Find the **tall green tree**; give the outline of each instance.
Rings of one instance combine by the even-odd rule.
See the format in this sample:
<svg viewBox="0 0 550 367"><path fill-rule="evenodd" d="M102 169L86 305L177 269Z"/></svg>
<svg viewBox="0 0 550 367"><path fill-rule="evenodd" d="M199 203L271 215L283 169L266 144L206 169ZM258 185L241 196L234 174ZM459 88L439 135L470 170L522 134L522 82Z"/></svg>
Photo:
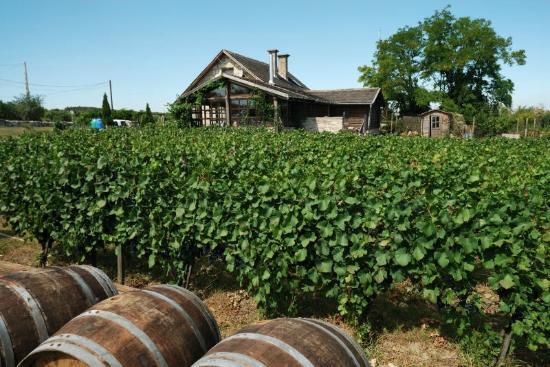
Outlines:
<svg viewBox="0 0 550 367"><path fill-rule="evenodd" d="M149 105L147 102L146 106L145 113L143 117L142 122L144 124L153 124L155 121Z"/></svg>
<svg viewBox="0 0 550 367"><path fill-rule="evenodd" d="M396 106L404 113L416 113L423 109L427 109L429 101L439 101L448 110L470 114L474 114L481 109L497 111L500 105L511 106L514 85L512 81L501 74L502 65L524 65L526 57L524 50L512 50L512 38L499 36L492 27L491 22L485 19L473 19L469 17L456 18L448 7L438 11L415 26L402 28L389 38L378 42L372 65L358 67L361 74L359 80L366 85L380 86L389 100L394 101Z"/></svg>
<svg viewBox="0 0 550 367"><path fill-rule="evenodd" d="M103 96L102 107L102 111L101 113L103 121L106 126L111 126L113 125L113 121L111 109L110 105L108 101L107 95L105 92Z"/></svg>

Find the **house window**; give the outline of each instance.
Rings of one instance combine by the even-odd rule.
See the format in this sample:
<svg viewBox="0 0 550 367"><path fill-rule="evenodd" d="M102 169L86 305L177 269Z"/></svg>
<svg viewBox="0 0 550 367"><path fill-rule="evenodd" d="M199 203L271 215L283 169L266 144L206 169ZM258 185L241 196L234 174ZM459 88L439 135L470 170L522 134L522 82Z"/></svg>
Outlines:
<svg viewBox="0 0 550 367"><path fill-rule="evenodd" d="M223 97L225 96L226 88L222 86L208 92L207 95L208 98L217 97Z"/></svg>
<svg viewBox="0 0 550 367"><path fill-rule="evenodd" d="M431 118L431 128L434 129L439 129L440 125L440 116L432 115Z"/></svg>
<svg viewBox="0 0 550 367"><path fill-rule="evenodd" d="M258 119L256 115L255 105L255 101L251 99L242 99L239 98L235 99L231 99L231 113L232 121L238 124L257 124Z"/></svg>
<svg viewBox="0 0 550 367"><path fill-rule="evenodd" d="M251 92L250 89L240 85L233 83L231 83L230 87L230 91L231 95L237 95L248 94Z"/></svg>

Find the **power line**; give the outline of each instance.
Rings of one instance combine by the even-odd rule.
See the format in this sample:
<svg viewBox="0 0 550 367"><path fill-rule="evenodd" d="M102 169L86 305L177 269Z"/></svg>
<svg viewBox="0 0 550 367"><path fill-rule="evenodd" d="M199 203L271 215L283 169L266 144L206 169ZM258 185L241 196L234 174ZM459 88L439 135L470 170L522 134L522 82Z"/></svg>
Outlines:
<svg viewBox="0 0 550 367"><path fill-rule="evenodd" d="M0 67L11 67L20 66L24 64L22 63L8 63L6 64L0 64Z"/></svg>
<svg viewBox="0 0 550 367"><path fill-rule="evenodd" d="M89 90L98 89L104 86L103 85L99 85L94 87L89 87L79 88L67 90L58 91L51 93L45 94L40 94L41 96L46 97L59 94L75 92Z"/></svg>
<svg viewBox="0 0 550 367"><path fill-rule="evenodd" d="M109 81L105 81L93 84L77 85L54 85L48 84L32 83L28 83L30 87L31 86L41 87L56 88L79 88L94 87L102 85L107 85ZM25 82L18 81L9 79L6 79L0 78L0 81L21 85L25 85Z"/></svg>

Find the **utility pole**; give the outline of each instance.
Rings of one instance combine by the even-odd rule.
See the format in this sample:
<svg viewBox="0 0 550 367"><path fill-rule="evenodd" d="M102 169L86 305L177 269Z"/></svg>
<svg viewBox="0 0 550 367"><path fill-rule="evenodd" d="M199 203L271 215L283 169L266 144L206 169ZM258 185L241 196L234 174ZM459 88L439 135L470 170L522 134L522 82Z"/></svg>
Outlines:
<svg viewBox="0 0 550 367"><path fill-rule="evenodd" d="M30 93L28 79L27 65L25 61L24 63L24 76L25 80L26 96L28 98L30 97Z"/></svg>
<svg viewBox="0 0 550 367"><path fill-rule="evenodd" d="M110 96L111 107L111 111L114 110L113 102L112 89L112 85L111 80L109 80L109 84Z"/></svg>

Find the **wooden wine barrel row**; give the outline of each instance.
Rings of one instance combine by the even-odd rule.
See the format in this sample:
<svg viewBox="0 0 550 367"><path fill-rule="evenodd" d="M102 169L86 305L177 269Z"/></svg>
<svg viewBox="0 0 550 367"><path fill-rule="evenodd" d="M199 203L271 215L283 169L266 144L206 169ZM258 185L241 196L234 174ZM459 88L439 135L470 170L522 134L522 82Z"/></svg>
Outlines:
<svg viewBox="0 0 550 367"><path fill-rule="evenodd" d="M156 285L144 289L125 293L99 303L69 322L54 335L29 354L21 363L20 367L32 366L41 367L69 367L98 366L124 367L128 366L189 367L220 340L219 328L214 318L204 303L193 293L181 287L170 285Z"/></svg>
<svg viewBox="0 0 550 367"><path fill-rule="evenodd" d="M192 366L195 367L273 367L277 366L298 367L370 367L369 363L361 347L350 337L337 327L324 321L312 319L300 319L282 318L248 326L218 344Z"/></svg>
<svg viewBox="0 0 550 367"><path fill-rule="evenodd" d="M5 261L0 261L0 277L7 274L14 272L24 271L28 271L33 272L40 271L44 268L39 268L18 264ZM135 290L135 288L128 286L116 283L114 283L118 293L124 293L130 291Z"/></svg>
<svg viewBox="0 0 550 367"><path fill-rule="evenodd" d="M0 277L0 366L13 367L38 345L58 330L71 319L99 301L117 294L116 288L109 278L100 270L90 266L83 265L64 268L57 267L27 270L6 274Z"/></svg>

